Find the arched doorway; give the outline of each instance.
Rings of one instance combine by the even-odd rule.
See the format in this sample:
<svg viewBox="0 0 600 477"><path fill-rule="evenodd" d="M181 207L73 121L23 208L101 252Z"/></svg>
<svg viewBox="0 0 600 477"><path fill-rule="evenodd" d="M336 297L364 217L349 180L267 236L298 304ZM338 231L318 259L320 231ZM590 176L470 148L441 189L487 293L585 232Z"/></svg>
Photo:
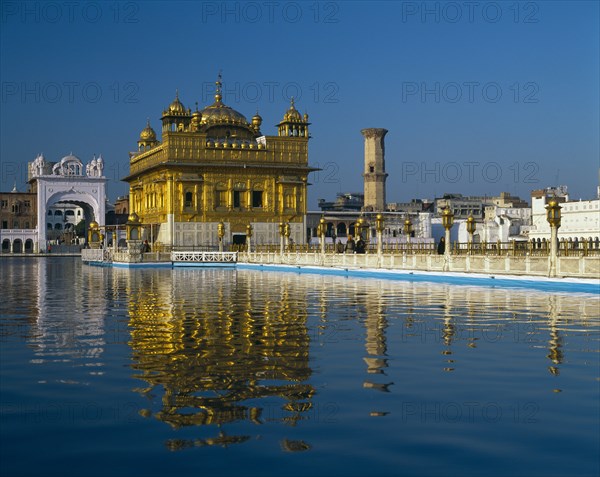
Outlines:
<svg viewBox="0 0 600 477"><path fill-rule="evenodd" d="M23 250L22 243L21 239L16 239L13 241L12 248L12 252L15 253L22 253Z"/></svg>
<svg viewBox="0 0 600 477"><path fill-rule="evenodd" d="M54 227L50 228L47 224L51 221L48 212L49 208L57 204L75 204L83 209L85 215L81 219L88 225L93 219L102 227L105 223L106 183L107 181L103 174L104 163L101 157L95 157L84 167L82 162L72 154L65 157L50 168L50 163L46 162L43 156L38 156L29 166L31 176L35 183L35 189L37 193L38 217L38 242L37 247L39 251L47 250L50 230L54 233L58 231L64 232L65 224L70 220L69 216L65 217L64 212L52 216ZM57 221L62 216L60 227L56 227Z"/></svg>

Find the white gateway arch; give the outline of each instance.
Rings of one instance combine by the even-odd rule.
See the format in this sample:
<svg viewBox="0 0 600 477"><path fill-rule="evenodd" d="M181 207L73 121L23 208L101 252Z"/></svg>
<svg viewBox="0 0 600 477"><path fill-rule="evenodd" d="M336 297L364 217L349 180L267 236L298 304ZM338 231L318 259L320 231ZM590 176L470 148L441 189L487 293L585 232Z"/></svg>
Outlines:
<svg viewBox="0 0 600 477"><path fill-rule="evenodd" d="M46 162L43 156L39 155L29 166L30 181L37 196L37 251L45 251L48 245L47 241L46 218L48 208L57 203L69 203L78 205L83 208L87 225L94 220L102 227L105 223L106 184L107 180L103 173L104 163L102 157L94 158L84 167L81 161L74 155L70 154L57 163Z"/></svg>

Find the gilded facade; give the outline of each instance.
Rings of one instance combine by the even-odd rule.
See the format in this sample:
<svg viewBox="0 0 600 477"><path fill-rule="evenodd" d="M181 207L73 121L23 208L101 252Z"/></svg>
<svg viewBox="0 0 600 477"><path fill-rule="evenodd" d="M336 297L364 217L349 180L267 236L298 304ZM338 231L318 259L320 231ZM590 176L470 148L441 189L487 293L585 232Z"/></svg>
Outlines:
<svg viewBox="0 0 600 477"><path fill-rule="evenodd" d="M248 225L252 226L252 241L257 244L279 243L280 223L289 223L290 237L297 242L306 242L307 177L313 169L308 166L308 114L301 115L297 110L292 99L291 104L277 128L277 136L266 136L261 132L262 118L257 114L249 121L240 113L223 103L220 79L216 83L215 103L200 110L187 109L177 96L162 115L162 136L160 142L150 123L142 130L138 143L138 151L130 153L130 174L124 179L130 185L130 210L138 215L145 226L146 237L159 244L182 246L215 245L218 241L218 223L223 222L225 231L224 243L245 243Z"/></svg>

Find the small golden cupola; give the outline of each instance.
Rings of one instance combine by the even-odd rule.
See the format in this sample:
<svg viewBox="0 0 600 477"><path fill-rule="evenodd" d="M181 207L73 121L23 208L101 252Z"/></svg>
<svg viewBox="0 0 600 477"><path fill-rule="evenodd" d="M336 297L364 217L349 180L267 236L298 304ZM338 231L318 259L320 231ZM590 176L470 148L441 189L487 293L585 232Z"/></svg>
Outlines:
<svg viewBox="0 0 600 477"><path fill-rule="evenodd" d="M262 118L257 111L255 115L252 118L252 128L255 132L256 135L259 136L261 135L260 129L262 122Z"/></svg>
<svg viewBox="0 0 600 477"><path fill-rule="evenodd" d="M180 100L178 95L178 91L177 89L175 98L171 103L168 108L164 110L161 119L163 123L163 132L181 132L187 130L189 127L191 116L191 110L186 108Z"/></svg>
<svg viewBox="0 0 600 477"><path fill-rule="evenodd" d="M150 149L159 143L158 142L155 131L153 129L150 125L149 119L148 117L146 127L141 131L139 140L138 141L138 151L142 152Z"/></svg>
<svg viewBox="0 0 600 477"><path fill-rule="evenodd" d="M196 101L195 105L196 105L195 111L192 113L191 120L191 128L190 126L191 131L195 132L199 131L201 126L202 114L198 109L198 104Z"/></svg>
<svg viewBox="0 0 600 477"><path fill-rule="evenodd" d="M186 112L184 105L183 105L179 99L178 94L178 90L176 90L176 96L174 100L169 106L169 112L176 115L185 114Z"/></svg>
<svg viewBox="0 0 600 477"><path fill-rule="evenodd" d="M283 120L278 125L278 136L299 137L303 137L310 138L308 130L309 123L307 114L304 114L304 117L298 112L295 106L294 98L292 96L290 106L284 115Z"/></svg>

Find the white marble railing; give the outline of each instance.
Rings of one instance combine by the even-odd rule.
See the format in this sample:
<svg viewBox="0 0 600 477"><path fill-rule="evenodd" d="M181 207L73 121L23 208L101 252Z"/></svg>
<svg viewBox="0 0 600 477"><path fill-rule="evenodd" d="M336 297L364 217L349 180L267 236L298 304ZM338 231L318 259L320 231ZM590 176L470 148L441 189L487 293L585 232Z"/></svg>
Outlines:
<svg viewBox="0 0 600 477"><path fill-rule="evenodd" d="M98 262L102 262L104 259L104 249L81 249L81 255L82 261L87 262L91 261Z"/></svg>
<svg viewBox="0 0 600 477"><path fill-rule="evenodd" d="M171 260L174 262L237 262L237 252L216 252L204 251L192 252L178 251L171 253Z"/></svg>

